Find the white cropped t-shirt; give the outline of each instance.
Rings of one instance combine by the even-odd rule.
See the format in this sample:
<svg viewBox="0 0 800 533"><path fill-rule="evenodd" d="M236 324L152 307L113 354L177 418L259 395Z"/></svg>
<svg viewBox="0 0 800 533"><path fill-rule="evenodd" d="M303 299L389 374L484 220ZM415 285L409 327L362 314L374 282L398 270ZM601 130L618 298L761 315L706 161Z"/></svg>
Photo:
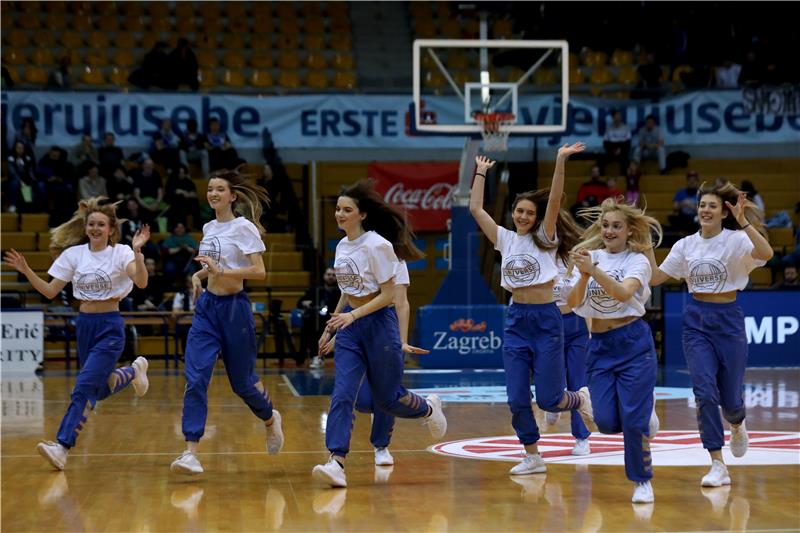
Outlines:
<svg viewBox="0 0 800 533"><path fill-rule="evenodd" d="M520 235L498 225L495 249L501 253L501 286L510 292L514 289L537 285L551 281L558 276L558 270L556 266L556 248L548 250L538 248L530 234ZM544 228L540 225L536 235L545 242L553 242L544 234Z"/></svg>
<svg viewBox="0 0 800 533"><path fill-rule="evenodd" d="M390 242L374 231L368 231L352 241L345 237L337 244L334 267L338 284L342 292L351 296L362 297L379 291L381 284L385 283L395 277L398 266L398 260Z"/></svg>
<svg viewBox="0 0 800 533"><path fill-rule="evenodd" d="M121 299L128 295L132 289L133 282L126 272L127 266L135 259L135 255L130 246L122 244L110 245L98 252L92 252L88 243L70 247L64 250L50 267L48 274L57 279L72 283L73 298L84 301L101 301L111 299Z"/></svg>
<svg viewBox="0 0 800 533"><path fill-rule="evenodd" d="M252 264L247 256L254 253L263 253L266 249L256 225L244 217L238 217L230 221L224 222L213 220L205 224L203 228L203 236L199 246L198 255L210 257L220 266L224 269L248 268Z"/></svg>
<svg viewBox="0 0 800 533"><path fill-rule="evenodd" d="M644 254L627 250L613 254L603 250L591 250L592 262L618 282L631 278L637 279L641 287L625 302L621 302L609 295L606 291L592 276L589 280L583 300L578 307L573 310L581 317L590 318L608 319L634 316L643 316L645 312L645 305L650 296L651 292L649 284L652 272L650 264L647 258Z"/></svg>

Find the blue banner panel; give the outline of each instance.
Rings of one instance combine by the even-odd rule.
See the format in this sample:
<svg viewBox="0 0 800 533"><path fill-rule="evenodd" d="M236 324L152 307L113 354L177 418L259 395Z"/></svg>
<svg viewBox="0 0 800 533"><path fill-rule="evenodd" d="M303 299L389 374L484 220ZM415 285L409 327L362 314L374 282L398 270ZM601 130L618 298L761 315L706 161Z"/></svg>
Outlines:
<svg viewBox="0 0 800 533"><path fill-rule="evenodd" d="M417 330L419 341L418 346L431 350L430 354L419 356L419 365L426 368L502 368L503 326L506 306L497 304L485 305L422 306L418 311Z"/></svg>
<svg viewBox="0 0 800 533"><path fill-rule="evenodd" d="M745 326L748 342L748 367L800 366L800 292L784 291L743 291L738 294L737 299L745 314ZM666 366L686 366L682 348L683 310L685 305L692 296L685 292L664 292L665 349L664 356Z"/></svg>

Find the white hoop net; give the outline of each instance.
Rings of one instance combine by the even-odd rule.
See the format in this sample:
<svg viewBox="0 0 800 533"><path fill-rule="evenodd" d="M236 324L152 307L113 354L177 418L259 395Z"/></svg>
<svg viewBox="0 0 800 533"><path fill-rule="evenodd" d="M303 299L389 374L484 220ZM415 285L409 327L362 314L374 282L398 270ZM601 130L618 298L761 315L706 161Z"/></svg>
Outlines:
<svg viewBox="0 0 800 533"><path fill-rule="evenodd" d="M511 113L497 113L476 113L475 118L482 126L481 133L483 140L483 149L488 152L507 151L508 147L508 139L511 131L503 127L515 123L515 115Z"/></svg>

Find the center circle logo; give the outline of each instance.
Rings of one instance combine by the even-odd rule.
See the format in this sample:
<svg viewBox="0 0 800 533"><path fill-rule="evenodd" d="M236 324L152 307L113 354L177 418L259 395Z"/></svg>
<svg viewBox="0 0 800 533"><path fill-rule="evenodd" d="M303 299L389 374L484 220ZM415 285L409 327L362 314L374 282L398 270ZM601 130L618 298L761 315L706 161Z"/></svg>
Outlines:
<svg viewBox="0 0 800 533"><path fill-rule="evenodd" d="M587 290L589 298L589 303L592 308L600 313L609 314L615 312L622 306L622 302L610 296L604 288L593 278L590 279ZM621 270L611 270L608 275L620 283L624 278L624 272Z"/></svg>
<svg viewBox="0 0 800 533"><path fill-rule="evenodd" d="M515 285L529 285L538 278L540 271L540 265L536 258L526 254L518 254L509 257L506 261L503 267L503 275L506 279L508 283Z"/></svg>
<svg viewBox="0 0 800 533"><path fill-rule="evenodd" d="M691 262L689 266L689 272L688 281L694 291L708 293L708 292L715 293L720 291L724 285L727 279L727 270L725 266L721 261L714 259L701 259L703 260Z"/></svg>
<svg viewBox="0 0 800 533"><path fill-rule="evenodd" d="M201 241L199 246L198 255L205 256L211 258L215 263L219 264L221 255L221 244L218 237L207 237Z"/></svg>
<svg viewBox="0 0 800 533"><path fill-rule="evenodd" d="M624 465L624 440L622 434L608 435L593 433L589 439L591 454L584 456L572 456L571 452L576 439L569 433L543 435L537 443L541 454L547 463L610 465ZM761 431L750 431L749 436L749 449L743 458L735 458L724 447L725 461L730 465L800 465L800 432ZM689 430L663 430L650 443L653 465L658 466L709 466L708 452L704 449L698 432ZM526 453L515 435L476 438L445 442L429 447L429 451L446 456L480 460L520 462ZM729 440L730 434L726 432L725 439Z"/></svg>
<svg viewBox="0 0 800 533"><path fill-rule="evenodd" d="M86 299L105 299L112 288L112 283L109 275L103 271L98 269L98 270L80 275L75 285L78 292Z"/></svg>
<svg viewBox="0 0 800 533"><path fill-rule="evenodd" d="M337 281L342 291L349 294L358 294L363 288L363 280L360 274L357 264L349 257L345 257L337 260L334 268Z"/></svg>

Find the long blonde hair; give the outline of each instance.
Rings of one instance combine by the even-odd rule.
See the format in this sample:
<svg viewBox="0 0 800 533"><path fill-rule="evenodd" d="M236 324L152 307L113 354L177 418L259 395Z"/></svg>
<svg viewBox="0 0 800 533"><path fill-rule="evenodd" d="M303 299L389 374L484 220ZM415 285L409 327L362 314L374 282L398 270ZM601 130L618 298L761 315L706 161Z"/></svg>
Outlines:
<svg viewBox="0 0 800 533"><path fill-rule="evenodd" d="M57 256L68 247L88 242L89 240L86 234L86 224L91 213L100 212L108 217L111 230L109 237L109 243L112 247L119 241L120 235L119 225L121 221L117 217L116 211L121 202L108 203L108 197L106 196L92 197L79 201L78 208L71 219L57 227L50 230L50 251L52 255Z"/></svg>
<svg viewBox="0 0 800 533"><path fill-rule="evenodd" d="M726 201L734 205L736 205L740 191L730 182L726 182L720 185L715 184L707 187L704 182L699 189L697 195L698 204L703 195L709 194L716 196L722 200L721 205L723 214L728 214L722 220L722 227L733 230L740 230L741 227L732 214L725 203ZM747 221L754 226L757 231L767 238L768 233L764 225L764 212L754 203L750 199L746 200L744 210Z"/></svg>
<svg viewBox="0 0 800 533"><path fill-rule="evenodd" d="M602 237L602 219L604 214L614 211L621 213L624 217L631 233L627 240L627 247L634 252L644 252L649 249L659 246L662 240L663 232L661 225L656 219L645 214L644 210L618 201L614 198L607 198L598 206L580 209L577 215L591 223L582 234L581 241L572 248L576 251L580 249L592 250L604 248ZM657 236L657 242L653 243L653 234Z"/></svg>
<svg viewBox="0 0 800 533"><path fill-rule="evenodd" d="M216 178L227 180L232 193L236 194L237 198L232 205L233 213L244 217L254 224L262 235L267 234L265 229L260 222L263 211L263 204L269 205L269 196L265 188L255 183L255 176L251 174L243 174L240 170L245 165L241 165L233 170L219 170L209 174L209 180Z"/></svg>

